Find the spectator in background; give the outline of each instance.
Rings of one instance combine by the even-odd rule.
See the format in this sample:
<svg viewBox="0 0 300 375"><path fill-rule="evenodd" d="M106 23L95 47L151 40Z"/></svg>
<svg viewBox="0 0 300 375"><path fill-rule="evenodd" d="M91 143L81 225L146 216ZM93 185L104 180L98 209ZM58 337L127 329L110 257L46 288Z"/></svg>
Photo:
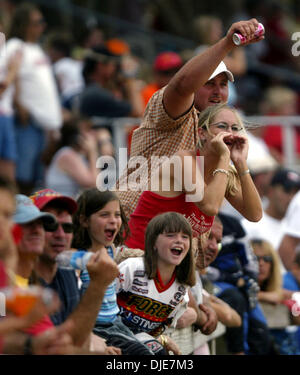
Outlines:
<svg viewBox="0 0 300 375"><path fill-rule="evenodd" d="M19 70L22 57L22 52L18 51L8 59L6 59L5 52L5 45L0 45L0 113L0 170L1 175L9 177L13 181L15 181L15 167L17 156L17 151L14 128L13 110L13 106L14 84ZM0 44L5 43L3 39Z"/></svg>
<svg viewBox="0 0 300 375"><path fill-rule="evenodd" d="M61 130L61 139L57 144L55 153L46 171L45 180L45 185L49 188L53 189L65 195L75 198L79 195L82 189L96 186L97 171L96 167L96 163L98 155L98 146L96 137L92 134L90 130L82 129L81 125L84 121L74 119L69 123L65 123Z"/></svg>
<svg viewBox="0 0 300 375"><path fill-rule="evenodd" d="M86 37L83 43L83 47L86 49L91 49L98 46L106 44L105 43L105 37L103 31L99 26L96 25L87 30Z"/></svg>
<svg viewBox="0 0 300 375"><path fill-rule="evenodd" d="M295 256L296 250L300 242L300 216L299 218L300 210L300 192L298 192L293 198L290 203L286 214L284 220L285 220L285 224L283 232L283 237L278 250L280 256L284 266L288 271L290 270Z"/></svg>
<svg viewBox="0 0 300 375"><path fill-rule="evenodd" d="M205 49L214 44L222 38L223 34L223 24L221 19L215 16L201 15L194 20L194 27L198 44L198 46L195 51L197 54L201 53ZM246 73L247 69L247 63L243 49L234 49L223 60L226 65L233 75L237 77L241 76Z"/></svg>
<svg viewBox="0 0 300 375"><path fill-rule="evenodd" d="M17 255L16 251L15 246L11 246L12 242L12 238L13 216L15 209L15 194L16 188L14 184L8 179L0 175L0 262L3 262L7 270L15 267L17 259Z"/></svg>
<svg viewBox="0 0 300 375"><path fill-rule="evenodd" d="M285 23L286 19L290 17L287 6L278 1L269 1L267 4L267 10L265 13L264 25L266 30L269 30L266 34L266 48L265 55L261 59L262 62L273 65L293 69L297 69L297 63L291 52L293 42Z"/></svg>
<svg viewBox="0 0 300 375"><path fill-rule="evenodd" d="M299 248L295 254L294 260L291 264L290 271L286 272L283 276L283 284L285 299L294 301L293 294L295 292L300 292L300 253ZM298 327L296 333L297 344L298 354L300 354L300 327ZM300 320L299 315L293 314L293 308L292 310L292 321L299 326L300 324ZM293 306L291 304L291 309ZM296 302L299 304L299 301Z"/></svg>
<svg viewBox="0 0 300 375"><path fill-rule="evenodd" d="M282 277L280 269L280 260L278 255L274 249L269 241L261 239L258 237L251 240L251 244L253 248L254 253L257 258L259 266L258 283L260 287L260 291L258 293L258 297L259 301L263 301L275 304L282 302L284 298L284 294L282 288Z"/></svg>
<svg viewBox="0 0 300 375"><path fill-rule="evenodd" d="M261 110L264 115L271 116L297 116L297 93L288 87L280 86L273 86L266 90ZM283 147L283 134L282 125L271 125L271 124L264 127L263 138L269 149L271 154L280 164L284 163ZM298 159L300 156L300 127L295 127L294 149ZM293 145L288 146L293 148Z"/></svg>
<svg viewBox="0 0 300 375"><path fill-rule="evenodd" d="M286 272L283 277L284 283L284 288L291 291L300 291L300 252L298 249L295 254L295 256L293 262L292 262L290 271Z"/></svg>
<svg viewBox="0 0 300 375"><path fill-rule="evenodd" d="M84 61L83 70L83 75L86 86L79 98L78 108L81 115L89 117L100 117L100 125L97 131L99 137L108 138L105 134L108 130L112 135L112 128L109 118L124 117L141 117L143 113L143 104L140 92L140 83L135 77L138 66L136 61L127 54L121 56L115 54L105 46L101 45L88 50ZM114 51L112 47L110 42L109 47Z"/></svg>
<svg viewBox="0 0 300 375"><path fill-rule="evenodd" d="M267 194L271 179L278 165L274 158L270 154L266 154L258 157L257 159L253 158L248 161L249 165L250 172L253 179L255 185L262 201L263 208L267 205Z"/></svg>
<svg viewBox="0 0 300 375"><path fill-rule="evenodd" d="M69 110L72 110L73 106L73 100L80 94L84 87L84 82L82 74L82 62L71 57L72 49L73 45L71 37L67 34L57 33L53 33L48 37L47 44L47 52L51 60L54 73L58 84L62 105Z"/></svg>
<svg viewBox="0 0 300 375"><path fill-rule="evenodd" d="M16 179L22 192L29 194L36 185L42 184L43 180L43 166L40 159L41 155L46 143L46 132L59 129L62 122L62 116L58 93L50 64L46 55L39 45L38 42L45 29L45 21L41 12L32 4L23 3L16 8L12 21L12 25L6 47L7 56L11 56L18 51L22 51L22 56L21 65L17 75L16 94L16 120L15 125L17 148L18 152L17 159Z"/></svg>
<svg viewBox="0 0 300 375"><path fill-rule="evenodd" d="M213 294L213 285L205 275L205 269L197 271L199 272L196 276L197 283L201 285L203 284L203 301L207 301L215 311L217 315L218 321L228 327L238 327L242 325L242 320L239 314L228 304ZM215 260L222 247L223 225L218 216L216 216L204 250L206 267L209 267L211 263ZM205 344L200 347L195 349L194 354L209 354L209 349L207 344ZM199 294L198 296L196 287L192 287L192 291L197 301L199 298Z"/></svg>
<svg viewBox="0 0 300 375"><path fill-rule="evenodd" d="M287 306L283 304L286 299L291 299L292 295L292 290L299 290L290 288L291 285L284 287L289 290L283 290L283 280L280 269L280 259L277 253L269 242L258 238L252 240L252 244L254 252L257 257L259 265L258 284L259 282L260 290L258 293L258 298L265 313L267 319L270 324L270 332L275 341L275 345L279 353L280 354L285 355L300 354L300 348L297 336L294 329L291 330L288 326L290 322L294 324L299 324L299 320L291 315ZM275 317L281 320L274 322Z"/></svg>
<svg viewBox="0 0 300 375"><path fill-rule="evenodd" d="M170 80L183 65L183 61L181 57L177 53L170 51L165 51L157 55L154 61L152 69L153 71L153 80L143 88L141 92L143 99L145 108L153 93L157 91L163 87L167 85Z"/></svg>
<svg viewBox="0 0 300 375"><path fill-rule="evenodd" d="M143 109L137 80L133 77L124 77L124 86L128 99L116 97L111 89L113 87L116 76L117 68L120 58L112 53L104 46L98 46L89 50L84 61L83 70L83 75L86 86L81 95L79 101L79 110L81 114L90 117L121 117L128 116L139 117L143 114Z"/></svg>
<svg viewBox="0 0 300 375"><path fill-rule="evenodd" d="M263 213L263 216L259 223L252 223L245 219L242 220L242 224L247 234L250 239L257 238L268 241L273 247L277 251L282 239L285 222L284 218L290 201L300 188L300 175L294 171L281 168L274 172L267 195L268 199L268 203ZM282 267L282 272L285 270Z"/></svg>
<svg viewBox="0 0 300 375"><path fill-rule="evenodd" d="M263 313L257 302L257 296L258 288L257 284L258 266L250 244L242 227L238 220L228 215L218 214L223 224L223 231L222 248L214 262L207 268L207 276L214 284L218 291L215 295L230 305L233 309L237 311L243 321L241 327L228 327L224 336L226 341L228 351L233 354L272 354L272 349L271 340Z"/></svg>

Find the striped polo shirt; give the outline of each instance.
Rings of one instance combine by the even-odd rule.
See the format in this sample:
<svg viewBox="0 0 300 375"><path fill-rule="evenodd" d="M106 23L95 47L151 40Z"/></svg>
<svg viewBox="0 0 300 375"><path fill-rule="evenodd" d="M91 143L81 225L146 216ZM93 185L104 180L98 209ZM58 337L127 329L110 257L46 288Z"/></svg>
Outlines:
<svg viewBox="0 0 300 375"><path fill-rule="evenodd" d="M97 316L96 323L110 323L114 322L119 312L119 308L117 304L116 291L116 281L113 281L108 287L105 292L101 307L99 311ZM90 279L87 269L84 269L81 273L80 277L82 282L82 291L85 291L89 285ZM113 249L110 247L107 248L108 253L113 260L114 258Z"/></svg>

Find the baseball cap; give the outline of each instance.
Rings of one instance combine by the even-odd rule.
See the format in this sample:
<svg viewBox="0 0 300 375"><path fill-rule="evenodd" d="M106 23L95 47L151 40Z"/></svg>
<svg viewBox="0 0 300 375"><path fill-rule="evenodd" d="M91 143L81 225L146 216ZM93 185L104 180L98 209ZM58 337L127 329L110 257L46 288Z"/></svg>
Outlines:
<svg viewBox="0 0 300 375"><path fill-rule="evenodd" d="M219 74L225 72L227 76L229 81L234 82L234 77L232 73L228 70L224 62L222 60L220 63L212 74L208 80L210 80L212 79Z"/></svg>
<svg viewBox="0 0 300 375"><path fill-rule="evenodd" d="M288 192L294 189L300 189L300 175L296 172L295 171L284 168L279 168L274 174L271 180L271 186L280 185L284 188L284 190Z"/></svg>
<svg viewBox="0 0 300 375"><path fill-rule="evenodd" d="M112 54L117 55L122 55L126 54L130 52L130 49L128 43L123 40L117 38L113 38L108 40L107 39L106 46L107 48Z"/></svg>
<svg viewBox="0 0 300 375"><path fill-rule="evenodd" d="M45 213L40 211L38 207L36 207L31 199L25 195L21 194L16 194L16 210L13 217L13 221L17 224L26 224L34 221L40 219L42 220L45 227L48 225L53 225L56 221L55 216L49 213Z"/></svg>
<svg viewBox="0 0 300 375"><path fill-rule="evenodd" d="M37 191L33 195L29 197L37 207L41 210L50 202L54 201L59 201L63 203L67 206L70 213L70 214L74 214L76 212L77 208L77 203L73 198L63 195L60 193L52 189L45 189Z"/></svg>
<svg viewBox="0 0 300 375"><path fill-rule="evenodd" d="M153 66L154 70L163 72L166 71L172 70L178 68L180 68L183 64L182 58L176 53L171 51L167 51L161 53L156 56Z"/></svg>
<svg viewBox="0 0 300 375"><path fill-rule="evenodd" d="M255 175L258 174L269 172L276 170L278 168L278 164L276 160L270 155L268 154L264 154L266 155L259 155L258 157L254 157L257 155L253 155L250 159L250 157L248 157L247 163L249 167L251 174Z"/></svg>

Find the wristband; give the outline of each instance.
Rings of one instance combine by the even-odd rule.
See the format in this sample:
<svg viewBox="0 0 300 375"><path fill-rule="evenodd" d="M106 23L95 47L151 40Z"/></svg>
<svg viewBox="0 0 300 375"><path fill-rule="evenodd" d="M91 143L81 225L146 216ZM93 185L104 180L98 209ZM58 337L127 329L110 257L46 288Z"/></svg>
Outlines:
<svg viewBox="0 0 300 375"><path fill-rule="evenodd" d="M222 173L226 174L227 177L229 177L229 172L227 170L223 169L215 169L212 173L213 177L214 177L216 173Z"/></svg>
<svg viewBox="0 0 300 375"><path fill-rule="evenodd" d="M240 178L241 177L247 174L250 174L250 170L248 168L247 170L239 174Z"/></svg>

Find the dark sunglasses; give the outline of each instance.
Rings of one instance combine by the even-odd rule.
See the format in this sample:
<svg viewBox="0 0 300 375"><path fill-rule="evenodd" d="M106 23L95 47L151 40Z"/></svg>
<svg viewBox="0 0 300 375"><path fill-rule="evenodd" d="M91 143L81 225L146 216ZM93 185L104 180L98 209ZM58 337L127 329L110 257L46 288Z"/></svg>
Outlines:
<svg viewBox="0 0 300 375"><path fill-rule="evenodd" d="M272 256L268 255L264 255L266 256L256 256L258 261L262 260L261 259L265 262L268 263L272 263L273 261Z"/></svg>
<svg viewBox="0 0 300 375"><path fill-rule="evenodd" d="M57 223L57 222L52 224L48 224L45 226L45 230L48 232L54 232L61 226L64 232L67 233L73 233L74 228L73 223Z"/></svg>

